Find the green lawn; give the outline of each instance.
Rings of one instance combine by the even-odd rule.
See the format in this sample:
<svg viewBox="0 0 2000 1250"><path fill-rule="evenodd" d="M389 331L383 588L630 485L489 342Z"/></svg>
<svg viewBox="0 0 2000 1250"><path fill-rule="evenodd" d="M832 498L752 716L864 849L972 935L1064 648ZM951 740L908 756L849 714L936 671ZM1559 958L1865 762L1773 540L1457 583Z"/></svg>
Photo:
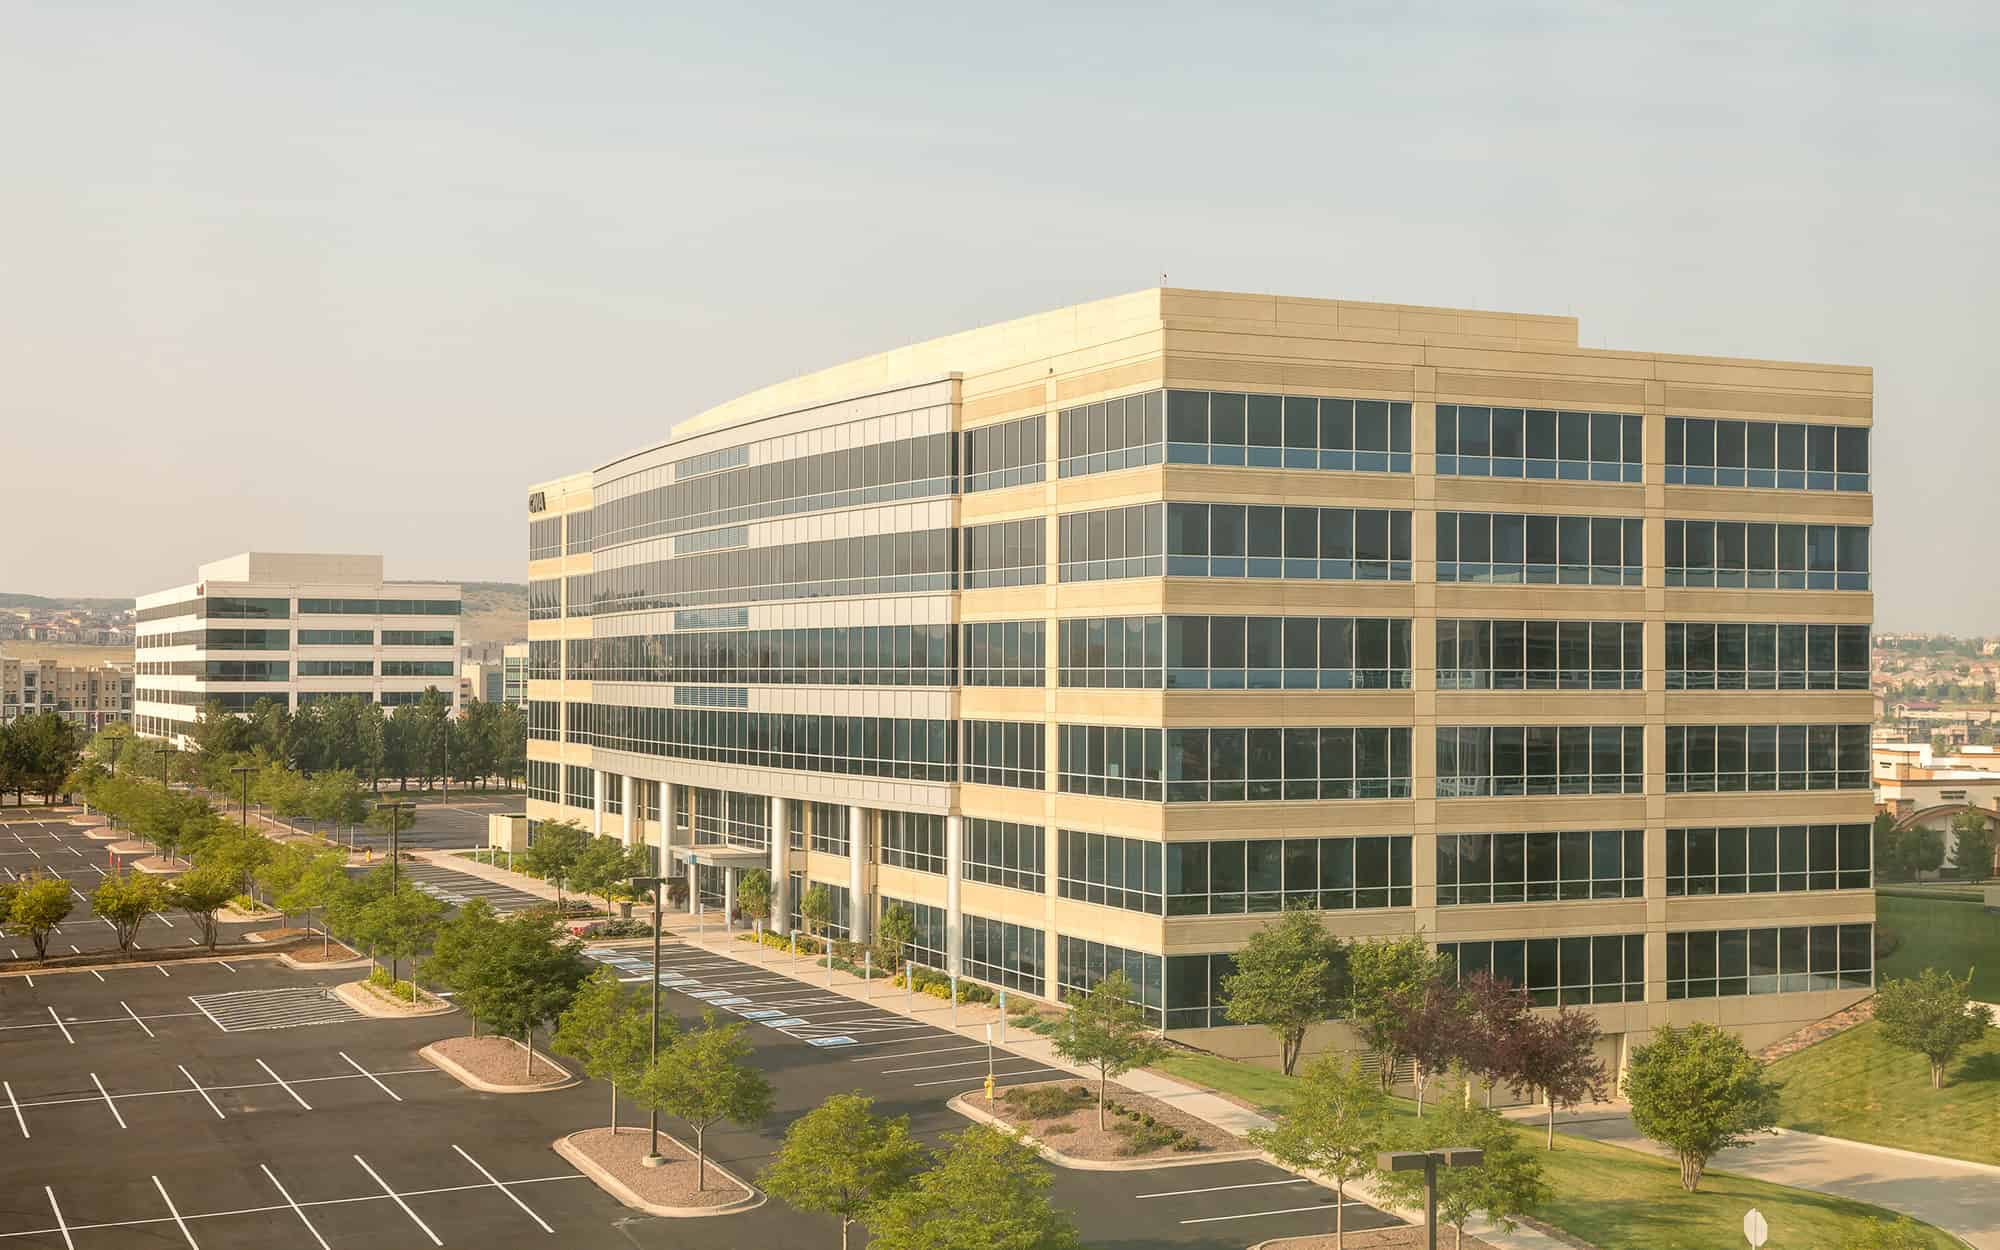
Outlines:
<svg viewBox="0 0 2000 1250"><path fill-rule="evenodd" d="M1555 1152L1538 1152L1555 1195L1535 1216L1605 1250L1710 1250L1742 1244L1741 1224L1744 1212L1754 1205L1766 1216L1771 1232L1766 1250L1834 1250L1865 1221L1894 1217L1881 1208L1712 1171L1693 1195L1681 1190L1676 1165L1629 1149L1558 1133ZM1294 1082L1275 1071L1209 1056L1182 1053L1169 1056L1156 1066L1169 1075L1228 1093L1274 1112L1290 1104ZM1957 1244L1941 1230L1928 1229L1933 1248L1950 1250ZM1411 1103L1397 1100L1398 1114L1411 1115ZM1523 1128L1539 1148L1543 1139L1536 1129Z"/></svg>
<svg viewBox="0 0 2000 1250"><path fill-rule="evenodd" d="M1889 1047L1881 1041L1879 1026L1871 1022L1846 1031L1773 1064L1773 1074L1784 1080L1782 1124L1800 1130L2000 1165L2000 1042L2000 1029L1989 1029L1983 1042L1963 1053L1947 1072L1944 1090L1930 1089L1928 1063L1921 1056Z"/></svg>
<svg viewBox="0 0 2000 1250"><path fill-rule="evenodd" d="M1987 913L1979 903L1891 896L1877 897L1878 925L1901 936L1901 946L1878 964L1878 977L1908 978L1917 975L1926 967L1937 967L1962 977L1973 968L1972 996L1982 1001L2000 1002L2000 915Z"/></svg>

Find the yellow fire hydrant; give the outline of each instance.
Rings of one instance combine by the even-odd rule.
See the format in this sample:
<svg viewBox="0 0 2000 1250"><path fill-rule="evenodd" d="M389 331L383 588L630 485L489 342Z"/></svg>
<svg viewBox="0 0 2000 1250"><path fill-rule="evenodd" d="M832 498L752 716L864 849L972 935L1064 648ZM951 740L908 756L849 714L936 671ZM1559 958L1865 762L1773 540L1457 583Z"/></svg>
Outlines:
<svg viewBox="0 0 2000 1250"><path fill-rule="evenodd" d="M989 1073L986 1077L984 1083L984 1091L986 1099L989 1104L994 1100L995 1079L993 1075Z"/></svg>

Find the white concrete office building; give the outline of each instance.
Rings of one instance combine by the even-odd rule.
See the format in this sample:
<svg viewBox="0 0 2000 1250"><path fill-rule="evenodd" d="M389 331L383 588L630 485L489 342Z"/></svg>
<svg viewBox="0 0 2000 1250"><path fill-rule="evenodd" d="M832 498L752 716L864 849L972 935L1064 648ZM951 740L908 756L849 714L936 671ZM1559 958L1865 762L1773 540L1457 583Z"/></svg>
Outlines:
<svg viewBox="0 0 2000 1250"><path fill-rule="evenodd" d="M445 583L386 581L381 555L248 552L199 566L195 581L137 597L135 725L144 734L178 740L188 732L203 706L215 701L231 712L247 713L268 697L295 711L318 699L355 694L388 707L417 701L433 687L458 706L460 586Z"/></svg>

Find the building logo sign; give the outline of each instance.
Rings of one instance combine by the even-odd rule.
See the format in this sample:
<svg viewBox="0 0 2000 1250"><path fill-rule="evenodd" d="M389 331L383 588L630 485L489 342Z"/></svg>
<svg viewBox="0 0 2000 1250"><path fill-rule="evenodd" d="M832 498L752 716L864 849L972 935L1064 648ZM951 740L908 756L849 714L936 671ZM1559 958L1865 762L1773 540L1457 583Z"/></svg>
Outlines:
<svg viewBox="0 0 2000 1250"><path fill-rule="evenodd" d="M545 492L535 491L528 498L528 510L531 514L544 512L547 506Z"/></svg>

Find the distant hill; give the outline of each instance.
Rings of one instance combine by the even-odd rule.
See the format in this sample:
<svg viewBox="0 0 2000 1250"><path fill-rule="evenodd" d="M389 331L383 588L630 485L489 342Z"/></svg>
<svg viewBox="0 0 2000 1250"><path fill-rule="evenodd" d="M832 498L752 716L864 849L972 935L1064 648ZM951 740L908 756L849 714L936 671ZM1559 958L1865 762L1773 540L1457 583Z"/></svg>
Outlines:
<svg viewBox="0 0 2000 1250"><path fill-rule="evenodd" d="M0 609L24 609L51 611L74 610L97 612L113 612L131 608L134 601L130 598L102 598L71 596L59 596L51 597L21 593L0 592Z"/></svg>

